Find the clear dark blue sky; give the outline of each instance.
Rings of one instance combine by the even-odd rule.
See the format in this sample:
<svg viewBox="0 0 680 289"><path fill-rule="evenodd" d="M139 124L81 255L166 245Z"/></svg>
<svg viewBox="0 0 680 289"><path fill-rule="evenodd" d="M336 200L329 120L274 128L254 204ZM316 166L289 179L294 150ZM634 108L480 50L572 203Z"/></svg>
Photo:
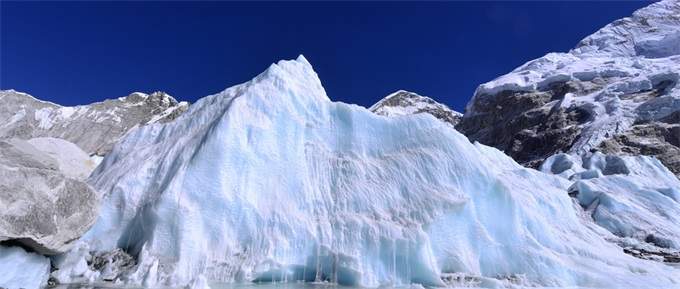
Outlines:
<svg viewBox="0 0 680 289"><path fill-rule="evenodd" d="M163 90L180 99L192 101L250 79L265 69L270 63L304 54L316 69L331 99L368 106L396 89L406 89L430 96L461 111L477 86L511 70L527 61L553 51L567 51L581 39L613 20L629 15L650 2L571 2L516 2L356 3L316 3L144 2L82 2L68 3L46 2L1 2L0 88L24 91L37 97L66 105L82 104L125 95L133 91L149 92Z"/></svg>

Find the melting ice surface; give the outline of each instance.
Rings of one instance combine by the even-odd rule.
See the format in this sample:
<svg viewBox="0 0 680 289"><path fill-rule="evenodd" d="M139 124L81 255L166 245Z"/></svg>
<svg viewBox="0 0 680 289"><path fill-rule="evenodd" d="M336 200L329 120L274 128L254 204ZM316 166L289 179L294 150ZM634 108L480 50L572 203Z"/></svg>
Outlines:
<svg viewBox="0 0 680 289"><path fill-rule="evenodd" d="M344 286L340 285L321 283L288 282L286 283L240 283L236 284L232 283L217 283L209 284L211 289L362 289L363 287ZM60 285L52 288L57 289L141 289L145 287L123 286L98 286L73 284L71 285ZM532 289L593 289L586 287L532 287ZM409 285L411 286L387 287L382 287L386 289L424 289L424 287L416 285ZM470 289L480 289L484 287L467 286L463 287L455 286L451 286L446 289L457 289L461 288ZM159 287L158 289L175 289L171 287Z"/></svg>
<svg viewBox="0 0 680 289"><path fill-rule="evenodd" d="M255 284L251 283L247 284L219 283L210 284L210 289L360 289L364 287L345 286L319 283L309 283L295 282L293 283L263 283ZM482 289L486 287L478 287L474 285L479 283L472 281L465 282L464 281L459 284L452 284L446 287L448 289ZM533 289L593 289L593 287L588 287L569 286L565 287L530 287ZM418 285L407 285L409 286L381 287L385 289L425 289L425 287Z"/></svg>
<svg viewBox="0 0 680 289"><path fill-rule="evenodd" d="M110 251L120 247L138 258L137 267L116 277L116 282L154 287L169 287L218 282L325 281L342 285L367 287L424 285L433 286L454 285L457 279L476 281L479 287L526 286L560 286L662 288L680 285L679 271L663 264L637 259L623 253L621 248L604 239L612 235L581 216L581 208L566 194L570 181L522 167L500 151L474 143L448 125L426 114L391 118L375 115L362 107L330 101L312 67L303 56L295 60L278 62L253 80L200 100L173 123L150 125L131 131L105 159L89 180L103 197L100 218L74 251L56 261L59 282L97 282L103 275L84 266L88 251Z"/></svg>

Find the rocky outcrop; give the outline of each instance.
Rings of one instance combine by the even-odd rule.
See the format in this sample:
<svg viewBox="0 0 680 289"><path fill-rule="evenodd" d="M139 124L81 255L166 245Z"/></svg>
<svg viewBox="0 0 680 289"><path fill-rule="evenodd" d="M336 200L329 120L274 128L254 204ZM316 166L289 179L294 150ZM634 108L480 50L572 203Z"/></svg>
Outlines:
<svg viewBox="0 0 680 289"><path fill-rule="evenodd" d="M89 154L102 156L109 152L118 139L134 127L159 122L166 122L174 119L189 108L187 102L177 102L174 98L163 92L156 92L151 94L133 93L128 96L91 104L72 107L65 107L52 103L39 100L27 94L12 90L0 91L0 138L16 138L27 139L41 137L50 137L63 139L74 143Z"/></svg>
<svg viewBox="0 0 680 289"><path fill-rule="evenodd" d="M662 121L634 125L627 131L602 142L598 149L605 153L623 155L647 155L654 156L663 162L663 164L677 175L680 174L680 123L676 118L667 123Z"/></svg>
<svg viewBox="0 0 680 289"><path fill-rule="evenodd" d="M0 140L0 180L0 208L0 242L19 245L46 255L61 253L68 249L70 244L84 233L96 219L97 196L93 189L82 180L65 176L59 169L59 162L45 153L37 149L28 142L18 139Z"/></svg>
<svg viewBox="0 0 680 289"><path fill-rule="evenodd" d="M379 115L388 116L397 116L421 113L426 113L454 126L459 122L462 117L462 114L450 109L446 105L439 103L428 97L422 96L415 93L402 90L400 90L387 96L369 108L369 110Z"/></svg>
<svg viewBox="0 0 680 289"><path fill-rule="evenodd" d="M559 101L563 99L567 93L586 93L598 85L592 82L586 83L575 81L554 83L547 87L528 92L503 91L494 96L488 95L477 96L475 101L470 108L476 113L465 116L456 128L468 136L471 140L499 148L519 162L527 166L536 167L546 158L558 152L563 151L571 147L583 131L583 125L592 120L592 111L587 107L563 107Z"/></svg>
<svg viewBox="0 0 680 289"><path fill-rule="evenodd" d="M126 97L75 107L66 107L36 99L27 94L8 90L0 92L0 162L0 204L0 241L6 244L14 244L47 255L62 253L93 224L96 218L98 201L96 193L85 181L104 155L110 151L117 140L133 128L142 125L173 120L188 108L188 103L179 103L169 95L160 92L151 94L134 93Z"/></svg>
<svg viewBox="0 0 680 289"><path fill-rule="evenodd" d="M680 17L680 1L662 1L637 11L630 17L615 21L582 41L568 53L552 53L527 63L508 74L480 86L466 108L466 112L457 128L472 140L499 148L526 166L537 167L549 156L562 152L582 156L598 150L621 155L651 155L656 157L677 175L680 175L678 129L680 110L680 89L677 85L680 74Z"/></svg>

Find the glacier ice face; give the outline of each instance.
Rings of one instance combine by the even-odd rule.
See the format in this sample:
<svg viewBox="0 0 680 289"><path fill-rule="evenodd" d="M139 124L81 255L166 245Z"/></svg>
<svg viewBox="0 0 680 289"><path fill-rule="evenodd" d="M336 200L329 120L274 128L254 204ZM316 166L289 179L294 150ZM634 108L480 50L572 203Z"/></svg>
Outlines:
<svg viewBox="0 0 680 289"><path fill-rule="evenodd" d="M39 289L44 287L47 283L50 271L50 261L45 257L34 253L30 253L18 247L12 247L0 246L0 288L11 289Z"/></svg>
<svg viewBox="0 0 680 289"><path fill-rule="evenodd" d="M543 171L556 174L574 181L569 190L570 195L574 196L596 223L621 238L632 238L662 248L680 251L680 181L657 159L645 156L615 156L596 153L582 159L571 155L561 154L548 158L541 168Z"/></svg>
<svg viewBox="0 0 680 289"><path fill-rule="evenodd" d="M603 238L608 233L581 217L580 209L565 193L570 183L564 179L522 167L498 150L471 142L448 125L427 114L390 118L376 115L361 107L330 101L310 64L302 57L292 61L281 61L251 81L201 99L174 122L135 128L119 143L94 172L89 182L104 196L99 220L81 241L82 249L103 252L121 248L136 257L137 266L117 281L149 286L202 284L206 281L248 281L323 280L348 285L374 286L403 284L444 285L443 276L458 274L496 280L493 284L606 286L613 284L660 286L680 283L677 269L625 255L620 248ZM91 270L69 270L88 254L67 253L57 272L67 272L62 282L92 275Z"/></svg>

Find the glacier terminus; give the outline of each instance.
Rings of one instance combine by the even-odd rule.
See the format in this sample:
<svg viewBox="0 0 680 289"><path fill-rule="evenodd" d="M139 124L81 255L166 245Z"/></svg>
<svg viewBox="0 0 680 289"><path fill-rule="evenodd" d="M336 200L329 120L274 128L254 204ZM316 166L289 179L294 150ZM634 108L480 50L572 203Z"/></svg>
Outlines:
<svg viewBox="0 0 680 289"><path fill-rule="evenodd" d="M87 105L65 106L40 100L27 93L9 89L0 91L0 289L78 288L161 288L212 289L233 286L345 286L359 288L680 288L680 86L680 0L664 0L652 4L606 26L581 41L567 53L550 53L478 87L463 113L415 92L399 90L368 107L331 100L311 63L304 56L278 61L250 80L188 103L162 92L136 93Z"/></svg>

